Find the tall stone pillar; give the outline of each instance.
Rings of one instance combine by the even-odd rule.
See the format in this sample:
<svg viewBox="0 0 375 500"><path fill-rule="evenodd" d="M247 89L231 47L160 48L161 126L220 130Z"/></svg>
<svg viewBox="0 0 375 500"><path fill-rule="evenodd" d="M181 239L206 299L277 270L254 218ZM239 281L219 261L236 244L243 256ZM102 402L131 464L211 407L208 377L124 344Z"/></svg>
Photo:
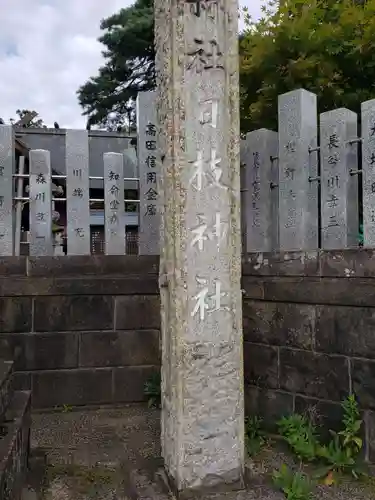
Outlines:
<svg viewBox="0 0 375 500"><path fill-rule="evenodd" d="M162 366L162 449L166 470L177 492L195 489L212 489L225 484L233 487L242 483L244 460L242 320L240 277L241 266L238 57L237 21L238 9L237 0L155 0L156 63L158 92L157 105L161 162L161 253L160 274L163 355Z"/></svg>

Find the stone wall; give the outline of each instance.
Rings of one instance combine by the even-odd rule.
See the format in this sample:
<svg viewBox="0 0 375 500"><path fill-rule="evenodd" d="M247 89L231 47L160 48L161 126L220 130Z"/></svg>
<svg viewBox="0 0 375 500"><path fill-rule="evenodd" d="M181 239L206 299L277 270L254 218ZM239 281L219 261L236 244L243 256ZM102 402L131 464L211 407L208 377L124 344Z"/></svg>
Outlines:
<svg viewBox="0 0 375 500"><path fill-rule="evenodd" d="M34 408L68 405L91 405L135 402L144 400L144 382L160 366L159 337L158 256L101 256L65 257L0 258L0 357L5 357L18 346L21 354L16 359L16 388L32 390ZM329 428L336 428L341 418L340 402L352 389L358 397L366 424L366 454L375 462L375 250L347 250L343 252L257 254L246 255L243 264L243 296L245 373L247 413L261 414L271 427L279 416L295 410L301 411L314 406Z"/></svg>
<svg viewBox="0 0 375 500"><path fill-rule="evenodd" d="M375 462L375 250L348 250L305 253L249 254L243 262L244 316L244 341L246 397L247 412L263 416L271 428L281 415L295 411L314 410L318 420L324 422L326 428L336 429L341 420L340 401L353 391L357 397L362 410L365 423L364 433L367 458Z"/></svg>
<svg viewBox="0 0 375 500"><path fill-rule="evenodd" d="M32 389L33 406L37 408L71 405L91 405L135 402L144 400L144 383L160 364L159 335L158 258L130 256L103 256L19 258L0 258L0 353L2 358L11 357L16 347L21 351L16 361L16 388Z"/></svg>

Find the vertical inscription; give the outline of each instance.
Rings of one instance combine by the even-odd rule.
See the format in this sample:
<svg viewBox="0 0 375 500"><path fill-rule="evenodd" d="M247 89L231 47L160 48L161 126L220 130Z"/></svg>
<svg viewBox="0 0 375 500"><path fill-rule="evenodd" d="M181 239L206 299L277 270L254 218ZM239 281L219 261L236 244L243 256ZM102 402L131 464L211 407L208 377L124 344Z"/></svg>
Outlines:
<svg viewBox="0 0 375 500"><path fill-rule="evenodd" d="M310 154L310 149L316 149L317 143L317 102L316 95L305 90L301 89L280 96L278 105L279 109L279 232L280 250L310 250L318 248L318 193L317 182L310 182L310 178L317 178L317 157L316 152Z"/></svg>
<svg viewBox="0 0 375 500"><path fill-rule="evenodd" d="M67 247L69 255L90 255L90 221L89 198L89 155L88 132L83 130L66 130L66 149L67 195Z"/></svg>
<svg viewBox="0 0 375 500"><path fill-rule="evenodd" d="M52 222L52 200L51 169L50 152L43 150L33 150L29 152L30 172L30 188L29 192L30 198L30 246L29 251L31 256L46 256L53 255Z"/></svg>
<svg viewBox="0 0 375 500"><path fill-rule="evenodd" d="M156 69L158 94L158 122L161 159L161 195L162 205L160 278L163 356L162 383L163 403L162 426L162 449L166 467L178 490L225 482L227 478L240 481L243 468L243 418L241 350L242 338L240 270L241 235L240 218L239 118L238 100L238 39L237 26L238 4L235 0L201 0L191 1L155 0ZM215 437L210 431L213 417L215 422ZM213 416L208 426L207 415Z"/></svg>
<svg viewBox="0 0 375 500"><path fill-rule="evenodd" d="M375 157L375 99L362 103L361 108L362 136L362 172L363 194L363 240L364 246L375 247Z"/></svg>
<svg viewBox="0 0 375 500"><path fill-rule="evenodd" d="M105 253L108 255L124 255L126 250L125 246L124 193L124 162L123 155L118 153L104 153L104 182L105 204Z"/></svg>
<svg viewBox="0 0 375 500"><path fill-rule="evenodd" d="M160 155L157 148L156 105L156 95L155 91L139 92L137 99L138 154L140 183L140 220L139 253L142 255L158 255L160 246L160 216L158 191L160 160Z"/></svg>
<svg viewBox="0 0 375 500"><path fill-rule="evenodd" d="M13 180L12 176L14 171L14 134L13 127L4 125L0 125L0 256L11 256L13 253L13 203Z"/></svg>
<svg viewBox="0 0 375 500"><path fill-rule="evenodd" d="M357 115L349 110L345 109L338 109L322 114L320 119L321 141L321 203L322 225L322 249L341 249L358 245L358 198L357 175L350 176L350 170L358 170L357 149L357 143L350 143L350 139L357 137Z"/></svg>
<svg viewBox="0 0 375 500"><path fill-rule="evenodd" d="M275 197L275 189L278 193L278 173L276 168L276 178L275 173L274 159L277 155L278 142L277 133L266 129L262 129L247 134L242 151L241 161L246 171L245 206L247 232L246 237L246 252L264 252L276 250L278 227L278 207L274 207Z"/></svg>

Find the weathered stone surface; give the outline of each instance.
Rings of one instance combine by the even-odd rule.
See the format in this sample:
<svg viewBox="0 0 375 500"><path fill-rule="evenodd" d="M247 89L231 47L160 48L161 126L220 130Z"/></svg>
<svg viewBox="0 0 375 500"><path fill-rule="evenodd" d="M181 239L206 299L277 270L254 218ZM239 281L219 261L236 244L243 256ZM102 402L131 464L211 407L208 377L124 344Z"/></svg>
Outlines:
<svg viewBox="0 0 375 500"><path fill-rule="evenodd" d="M12 175L15 171L14 164L14 128L10 125L0 125L0 256L11 256L13 252L14 239L13 232L13 179Z"/></svg>
<svg viewBox="0 0 375 500"><path fill-rule="evenodd" d="M255 251L259 252L276 250L278 246L278 188L272 188L273 185L278 186L278 166L274 159L278 154L278 138L277 133L266 129L260 129L247 134L241 145L241 164L245 171L245 185L240 187L245 189L244 206L246 217L246 243L245 247L247 252Z"/></svg>
<svg viewBox="0 0 375 500"><path fill-rule="evenodd" d="M350 173L358 171L358 146L357 142L350 143L349 141L357 137L357 114L345 108L341 108L330 111L321 114L320 121L321 192L321 202L322 248L329 249L340 249L349 247L358 246L359 225L358 216L358 176Z"/></svg>
<svg viewBox="0 0 375 500"><path fill-rule="evenodd" d="M29 254L33 256L40 255L53 255L52 232L52 193L51 164L50 151L40 150L31 150L29 156L30 168L30 190L29 194L31 202L30 205L30 235Z"/></svg>
<svg viewBox="0 0 375 500"><path fill-rule="evenodd" d="M50 332L46 333L17 333L0 334L0 351L5 358L15 360L15 366L17 370L53 369L66 368L73 368L77 367L78 361L78 334L71 332ZM14 355L17 351L17 356Z"/></svg>
<svg viewBox="0 0 375 500"><path fill-rule="evenodd" d="M138 275L142 277L149 275L157 275L159 268L158 258L154 256L118 255L109 255L100 255L80 256L40 257L28 258L28 276L35 277L59 277L63 278L69 276L77 277L86 276L111 276L115 275L123 277L130 275ZM0 275L2 275L1 268L2 264L0 259Z"/></svg>
<svg viewBox="0 0 375 500"><path fill-rule="evenodd" d="M51 408L57 405L82 405L108 403L113 402L112 393L112 370L105 368L95 368L91 369L55 370L48 370L33 372L32 376L33 398L32 403L34 408Z"/></svg>
<svg viewBox="0 0 375 500"><path fill-rule="evenodd" d="M268 390L248 385L245 385L245 410L246 416L259 416L263 419L263 423L266 429L272 432L277 430L276 422L282 417L293 413L294 409L294 396L284 392L273 390Z"/></svg>
<svg viewBox="0 0 375 500"><path fill-rule="evenodd" d="M268 301L277 301L302 303L315 304L319 303L331 305L366 306L372 307L375 302L375 289L372 280L349 278L345 279L339 278L328 278L323 280L318 278L301 278L299 279L286 277L281 279L275 278L262 279L246 277L243 281L243 286L246 292L245 298L262 298ZM259 286L260 281L263 288L263 297L252 296L253 290L255 289L254 282Z"/></svg>
<svg viewBox="0 0 375 500"><path fill-rule="evenodd" d="M348 360L343 357L318 354L311 352L284 348L280 348L280 388L289 392L305 394L309 396L336 401L340 401L348 396L350 387L349 382L349 377Z"/></svg>
<svg viewBox="0 0 375 500"><path fill-rule="evenodd" d="M12 361L6 361L0 360L0 419L3 420L13 395L13 381L14 365Z"/></svg>
<svg viewBox="0 0 375 500"><path fill-rule="evenodd" d="M367 358L375 358L375 338L374 334L375 326L375 308L327 306L317 306L316 337L316 350L328 353L334 353Z"/></svg>
<svg viewBox="0 0 375 500"><path fill-rule="evenodd" d="M159 331L155 330L146 330L130 331L100 332L82 332L80 335L80 352L79 365L83 367L124 366L131 365L156 365L160 364Z"/></svg>
<svg viewBox="0 0 375 500"><path fill-rule="evenodd" d="M244 337L246 341L258 343L264 343L278 346L283 345L305 349L312 349L314 341L315 325L315 306L304 305L300 304L288 304L245 300L243 303L243 319Z"/></svg>
<svg viewBox="0 0 375 500"><path fill-rule="evenodd" d="M40 332L58 331L81 330L113 329L114 311L114 299L110 296L97 296L92 296L36 297L34 308L34 330Z"/></svg>
<svg viewBox="0 0 375 500"><path fill-rule="evenodd" d="M258 275L267 276L314 276L319 275L319 255L318 251L302 252L287 252L265 252L253 253L245 255L242 260L242 271L243 275L250 275L254 276Z"/></svg>
<svg viewBox="0 0 375 500"><path fill-rule="evenodd" d="M318 246L318 183L310 180L316 178L318 161L316 152L310 152L310 148L314 149L317 145L317 99L316 95L303 89L298 89L279 96L278 108L279 134L279 213L280 227L279 234L281 250L315 250Z"/></svg>
<svg viewBox="0 0 375 500"><path fill-rule="evenodd" d="M26 257L22 256L15 257L15 256L11 257L0 257L0 276L26 276Z"/></svg>
<svg viewBox="0 0 375 500"><path fill-rule="evenodd" d="M361 108L361 126L362 148L362 176L363 198L363 242L365 246L374 247L375 243L375 175L374 171L375 157L375 137L374 133L375 119L375 100L373 99L362 103Z"/></svg>
<svg viewBox="0 0 375 500"><path fill-rule="evenodd" d="M104 167L104 188L105 210L105 255L124 255L126 252L125 237L125 217L124 188L124 161L123 154L117 153L106 153L103 155Z"/></svg>
<svg viewBox="0 0 375 500"><path fill-rule="evenodd" d="M156 373L160 370L152 366L130 366L128 367L114 368L113 375L114 384L113 391L113 402L118 403L130 403L146 401L147 397L145 394L145 383Z"/></svg>
<svg viewBox="0 0 375 500"><path fill-rule="evenodd" d="M116 308L115 329L120 330L149 329L160 329L160 301L159 297L152 295L134 295L116 297Z"/></svg>
<svg viewBox="0 0 375 500"><path fill-rule="evenodd" d="M368 458L371 463L375 463L375 412L371 411L367 411L365 415L365 422L367 434L367 448Z"/></svg>
<svg viewBox="0 0 375 500"><path fill-rule="evenodd" d="M7 415L7 421L4 425L5 431L5 435L0 442L0 498L4 500L20 498L22 487L24 482L27 469L29 448L29 441L31 421L30 410L30 392L17 391L15 394Z"/></svg>
<svg viewBox="0 0 375 500"><path fill-rule="evenodd" d="M240 285L241 261L239 134L238 41L237 29L238 2L234 0L177 3L170 0L156 0L155 5L155 35L157 50L156 63L157 67L159 143L163 157L161 191L163 219L161 226L161 263L160 276L162 311L163 385L162 444L165 465L178 490L215 486L222 482L235 483L242 479L244 470L244 456L242 338L241 290Z"/></svg>
<svg viewBox="0 0 375 500"><path fill-rule="evenodd" d="M66 191L67 203L66 207L67 219L67 247L69 255L90 255L90 220L89 197L89 149L88 132L85 130L76 130L68 129L66 133L65 145L66 169L67 178L66 187Z"/></svg>
<svg viewBox="0 0 375 500"><path fill-rule="evenodd" d="M0 278L0 296L6 296L10 297L19 296L69 296L94 295L98 296L105 295L131 295L158 294L158 281L157 276L152 274L141 277L136 275L123 278L111 276L99 277L91 276L84 279L78 277L60 278L56 279L52 278L20 278L16 277L11 280L4 278Z"/></svg>
<svg viewBox="0 0 375 500"><path fill-rule="evenodd" d="M32 325L32 299L29 297L0 297L0 332L27 332L31 331Z"/></svg>
<svg viewBox="0 0 375 500"><path fill-rule="evenodd" d="M244 342L244 376L245 382L261 387L272 388L279 388L279 376L278 359L279 355L278 348L253 344L248 342Z"/></svg>
<svg viewBox="0 0 375 500"><path fill-rule="evenodd" d="M350 359L351 366L352 388L354 393L357 397L361 408L375 410L375 361L370 361L362 359Z"/></svg>
<svg viewBox="0 0 375 500"><path fill-rule="evenodd" d="M145 92L139 92L137 98L137 126L138 136L137 147L139 171L140 183L140 202L139 255L159 255L160 229L160 204L158 188L161 164L161 155L157 140L157 131L156 100L157 96L156 91L149 91Z"/></svg>

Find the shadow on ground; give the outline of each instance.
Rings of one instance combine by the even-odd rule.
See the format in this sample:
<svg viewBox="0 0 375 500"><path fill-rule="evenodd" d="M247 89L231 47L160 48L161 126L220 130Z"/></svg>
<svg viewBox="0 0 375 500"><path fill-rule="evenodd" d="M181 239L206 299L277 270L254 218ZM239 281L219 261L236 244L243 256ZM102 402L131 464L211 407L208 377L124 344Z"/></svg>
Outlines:
<svg viewBox="0 0 375 500"><path fill-rule="evenodd" d="M76 411L67 410L33 415L32 440L33 459L28 489L25 489L24 500L168 500L174 498L166 484L160 454L160 428L159 411L140 405L126 407L119 409L108 409ZM208 498L214 500L281 500L285 498L281 493L275 491L267 482L268 473L284 458L269 452L260 456L255 460L248 460L247 467L251 480L247 491L214 495ZM346 484L338 489L318 489L316 498L320 500L369 500L375 498L375 494L361 485Z"/></svg>

